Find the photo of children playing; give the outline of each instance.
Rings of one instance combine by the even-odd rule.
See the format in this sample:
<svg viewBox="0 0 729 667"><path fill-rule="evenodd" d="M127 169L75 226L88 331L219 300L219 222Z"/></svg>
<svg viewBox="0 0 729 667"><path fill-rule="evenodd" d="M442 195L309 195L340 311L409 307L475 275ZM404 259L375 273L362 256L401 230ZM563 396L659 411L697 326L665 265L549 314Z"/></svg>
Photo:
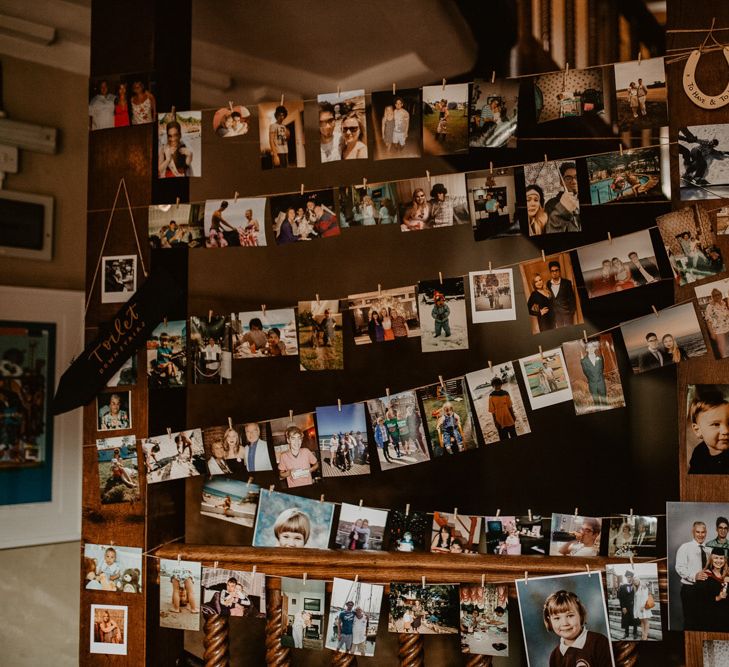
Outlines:
<svg viewBox="0 0 729 667"><path fill-rule="evenodd" d="M325 647L341 653L364 656L374 656L375 645L384 590L384 586L343 579L335 577L333 582Z"/></svg>
<svg viewBox="0 0 729 667"><path fill-rule="evenodd" d="M147 472L147 484L207 474L207 466L205 461L203 440L201 428L175 433L170 432L164 435L142 439L142 450L145 460L145 465Z"/></svg>
<svg viewBox="0 0 729 667"><path fill-rule="evenodd" d="M182 560L160 558L159 584L160 602L159 611L160 627L200 631L200 599L201 563Z"/></svg>
<svg viewBox="0 0 729 667"><path fill-rule="evenodd" d="M149 386L158 388L169 387L183 387L186 383L186 354L187 320L166 321L156 327L147 341L147 373Z"/></svg>
<svg viewBox="0 0 729 667"><path fill-rule="evenodd" d="M312 371L333 370L343 370L343 350L342 315L339 311L339 300L320 300L298 302L297 318L298 326L300 369Z"/></svg>
<svg viewBox="0 0 729 667"><path fill-rule="evenodd" d="M418 308L421 325L421 352L434 352L469 348L468 337L464 277L457 277L418 282Z"/></svg>
<svg viewBox="0 0 729 667"><path fill-rule="evenodd" d="M434 457L446 454L455 454L470 449L475 449L478 445L473 429L473 422L470 405L467 396L465 378L461 377L440 382L417 389L417 393L422 403L427 425L427 432Z"/></svg>
<svg viewBox="0 0 729 667"><path fill-rule="evenodd" d="M260 486L233 479L219 477L212 479L206 480L202 490L202 497L200 512L203 516L219 519L243 526L250 527L254 525L256 510L260 492Z"/></svg>
<svg viewBox="0 0 729 667"><path fill-rule="evenodd" d="M439 553L464 554L473 554L478 552L478 546L481 535L481 525L482 517L458 514L448 514L435 511L433 518L430 552Z"/></svg>
<svg viewBox="0 0 729 667"><path fill-rule="evenodd" d="M202 613L204 617L212 616L264 618L266 609L265 602L265 574L211 567L204 567L202 571L201 581L202 585Z"/></svg>
<svg viewBox="0 0 729 667"><path fill-rule="evenodd" d="M346 404L317 407L316 412L318 439L323 476L328 477L350 476L370 473L369 453L367 439L367 422L364 403Z"/></svg>
<svg viewBox="0 0 729 667"><path fill-rule="evenodd" d="M687 386L686 439L686 451L688 459L688 474L729 474L729 385L695 385L691 384Z"/></svg>
<svg viewBox="0 0 729 667"><path fill-rule="evenodd" d="M86 543L84 547L85 588L90 590L109 591L121 593L142 593L142 549L137 547L111 546Z"/></svg>
<svg viewBox="0 0 729 667"><path fill-rule="evenodd" d="M266 309L266 310L242 312L232 316L231 320L233 359L240 359L285 356L298 354L298 345L296 331L296 316L294 308Z"/></svg>
<svg viewBox="0 0 729 667"><path fill-rule="evenodd" d="M463 583L460 587L460 614L461 648L462 653L469 654L508 656L508 586L504 584L483 586Z"/></svg>
<svg viewBox="0 0 729 667"><path fill-rule="evenodd" d="M425 584L394 583L390 585L389 600L389 614L388 631L397 633L438 634L454 634L459 632L459 586L455 584Z"/></svg>
<svg viewBox="0 0 729 667"><path fill-rule="evenodd" d="M350 550L382 550L384 531L388 516L388 511L365 507L346 503L342 503L340 510L339 519L335 535L336 546L341 549Z"/></svg>
<svg viewBox="0 0 729 667"><path fill-rule="evenodd" d="M271 420L269 424L271 431L271 439L274 450L275 461L282 487L286 488L306 486L321 480L321 468L316 426L314 420L314 413L304 413L304 414Z"/></svg>
<svg viewBox="0 0 729 667"><path fill-rule="evenodd" d="M139 484L139 470L136 441L136 436L122 436L111 438L100 439L96 440L99 477L100 496L102 504L107 504L138 501L140 497Z"/></svg>

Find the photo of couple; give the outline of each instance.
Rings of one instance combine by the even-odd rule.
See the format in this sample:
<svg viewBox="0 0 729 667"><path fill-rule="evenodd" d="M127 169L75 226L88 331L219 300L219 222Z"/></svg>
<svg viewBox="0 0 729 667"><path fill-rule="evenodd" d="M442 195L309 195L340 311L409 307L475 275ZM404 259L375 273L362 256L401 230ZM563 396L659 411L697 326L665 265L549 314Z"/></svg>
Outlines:
<svg viewBox="0 0 729 667"><path fill-rule="evenodd" d="M202 594L202 613L204 617L216 616L233 617L264 618L266 613L265 592L265 575L261 573L248 572L211 567L203 567L201 576Z"/></svg>
<svg viewBox="0 0 729 667"><path fill-rule="evenodd" d="M551 162L543 161L524 165L524 193L527 218L527 227L529 236L558 233L573 233L582 231L577 163L573 161L557 161Z"/></svg>
<svg viewBox="0 0 729 667"><path fill-rule="evenodd" d="M611 637L613 641L662 641L662 637L659 582L657 563L632 563L625 565L606 565L606 584L608 595L607 605L610 622Z"/></svg>
<svg viewBox="0 0 729 667"><path fill-rule="evenodd" d="M462 175L447 174L428 178L421 178L397 181L396 183L400 217L400 228L402 232L416 231L465 224L469 221L469 215L465 184Z"/></svg>
<svg viewBox="0 0 729 667"><path fill-rule="evenodd" d="M615 63L614 68L618 124L622 131L668 126L665 65L662 57L627 62Z"/></svg>
<svg viewBox="0 0 729 667"><path fill-rule="evenodd" d="M369 657L374 655L382 602L384 586L343 579L335 577L333 581L325 646L328 649L341 653Z"/></svg>
<svg viewBox="0 0 729 667"><path fill-rule="evenodd" d="M610 519L608 535L608 556L612 557L629 558L633 556L654 556L656 548L658 525L658 520L655 516L621 515Z"/></svg>
<svg viewBox="0 0 729 667"><path fill-rule="evenodd" d="M513 320L517 319L513 297L513 270L509 268L492 271L469 272L469 278L471 297L471 316L473 323L480 323Z"/></svg>
<svg viewBox="0 0 729 667"><path fill-rule="evenodd" d="M339 310L339 300L320 300L298 302L297 317L298 328L300 369L309 371L342 370L344 349L342 326L342 314Z"/></svg>
<svg viewBox="0 0 729 667"><path fill-rule="evenodd" d="M371 119L374 130L374 160L380 160L398 158L414 158L421 157L421 128L420 124L421 104L421 95L419 89L404 89L402 90L375 92L371 93Z"/></svg>
<svg viewBox="0 0 729 667"><path fill-rule="evenodd" d="M217 110L213 117L213 130L218 137L227 138L235 137L244 135L248 133L251 119L251 112L247 107L239 105L234 107L231 102L228 107L224 107Z"/></svg>
<svg viewBox="0 0 729 667"><path fill-rule="evenodd" d="M316 580L281 577L281 619L283 630L281 638L281 646L288 648L322 650L324 646L325 594L325 582Z"/></svg>
<svg viewBox="0 0 729 667"><path fill-rule="evenodd" d="M319 112L320 158L322 163L353 159L368 159L365 93L364 89L317 95Z"/></svg>
<svg viewBox="0 0 729 667"><path fill-rule="evenodd" d="M247 247L266 246L265 227L264 223L266 199L262 198L240 199L236 197L232 201L226 200L207 200L205 204L204 221L206 248Z"/></svg>
<svg viewBox="0 0 729 667"><path fill-rule="evenodd" d="M420 336L420 325L418 312L416 286L403 287L351 295L347 297L351 314L356 345L394 341Z"/></svg>
<svg viewBox="0 0 729 667"><path fill-rule="evenodd" d="M343 503L340 509L339 520L335 536L337 548L348 550L383 550L383 537L388 515L388 511Z"/></svg>

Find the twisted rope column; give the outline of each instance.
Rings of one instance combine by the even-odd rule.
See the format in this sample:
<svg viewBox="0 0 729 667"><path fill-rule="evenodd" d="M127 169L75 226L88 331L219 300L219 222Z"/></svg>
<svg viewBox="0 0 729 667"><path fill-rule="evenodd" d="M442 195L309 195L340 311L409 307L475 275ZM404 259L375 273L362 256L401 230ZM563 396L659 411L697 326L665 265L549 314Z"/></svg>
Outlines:
<svg viewBox="0 0 729 667"><path fill-rule="evenodd" d="M284 647L281 643L281 638L284 631L282 615L282 601L280 589L267 588L267 616L265 629L266 663L267 667L287 667L291 664L290 648Z"/></svg>
<svg viewBox="0 0 729 667"><path fill-rule="evenodd" d="M205 634L204 641L204 651L203 658L205 661L205 667L227 667L229 664L229 628L228 617L220 615L213 615L206 618L204 629Z"/></svg>
<svg viewBox="0 0 729 667"><path fill-rule="evenodd" d="M493 662L491 656L476 654L468 654L466 662L466 667L492 667Z"/></svg>
<svg viewBox="0 0 729 667"><path fill-rule="evenodd" d="M399 643L399 649L398 653L400 661L400 667L424 667L425 663L424 658L424 645L423 638L420 634L414 633L401 633L398 635Z"/></svg>
<svg viewBox="0 0 729 667"><path fill-rule="evenodd" d="M613 650L616 663L619 667L633 667L637 664L639 655L639 647L638 642L621 641L613 643Z"/></svg>
<svg viewBox="0 0 729 667"><path fill-rule="evenodd" d="M356 656L352 654L338 652L336 651L332 653L332 659L330 664L334 667L356 667L357 663Z"/></svg>

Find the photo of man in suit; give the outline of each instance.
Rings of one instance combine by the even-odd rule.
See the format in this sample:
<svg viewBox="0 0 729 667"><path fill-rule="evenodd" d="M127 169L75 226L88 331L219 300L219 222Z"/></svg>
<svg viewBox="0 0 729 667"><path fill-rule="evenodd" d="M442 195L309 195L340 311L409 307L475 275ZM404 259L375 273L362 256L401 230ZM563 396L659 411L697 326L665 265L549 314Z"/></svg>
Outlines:
<svg viewBox="0 0 729 667"><path fill-rule="evenodd" d="M639 372L651 370L661 367L666 363L660 347L658 338L656 332L648 332L645 337L648 349L639 356Z"/></svg>
<svg viewBox="0 0 729 667"><path fill-rule="evenodd" d="M632 279L638 286L642 286L654 282L658 279L659 273L657 266L651 260L645 259L640 259L637 252L631 251L628 256L629 261L628 266L630 270Z"/></svg>
<svg viewBox="0 0 729 667"><path fill-rule="evenodd" d="M559 261L550 261L548 265L551 277L549 283L550 290L554 296L554 300L553 304L555 315L555 324L556 328L564 327L573 325L576 311L576 298L573 285L571 281L561 276L561 267Z"/></svg>
<svg viewBox="0 0 729 667"><path fill-rule="evenodd" d="M704 544L707 534L706 524L702 521L695 521L692 526L692 539L678 547L675 558L675 571L680 576L681 584L680 596L682 605L684 630L699 630L699 623L695 586L697 582L705 581L708 575L705 569L709 560L710 550Z"/></svg>
<svg viewBox="0 0 729 667"><path fill-rule="evenodd" d="M630 628L632 628L633 638L637 640L637 628L638 622L634 616L634 609L635 587L633 584L634 573L629 570L624 573L626 583L620 585L617 592L618 599L621 610L621 626L624 631L623 639L628 639Z"/></svg>

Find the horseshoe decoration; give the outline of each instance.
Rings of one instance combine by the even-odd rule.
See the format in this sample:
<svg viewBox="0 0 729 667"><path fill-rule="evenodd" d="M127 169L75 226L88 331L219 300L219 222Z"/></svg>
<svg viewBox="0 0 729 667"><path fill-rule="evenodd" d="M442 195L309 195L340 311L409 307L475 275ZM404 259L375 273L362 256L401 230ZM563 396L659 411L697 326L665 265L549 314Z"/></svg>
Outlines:
<svg viewBox="0 0 729 667"><path fill-rule="evenodd" d="M702 54L700 49L691 52L684 68L683 77L683 86L686 94L692 102L701 108L709 110L721 108L729 104L729 75L727 84L724 90L718 95L709 95L700 90L695 79L695 72L700 58ZM729 67L729 47L723 47L722 51Z"/></svg>

